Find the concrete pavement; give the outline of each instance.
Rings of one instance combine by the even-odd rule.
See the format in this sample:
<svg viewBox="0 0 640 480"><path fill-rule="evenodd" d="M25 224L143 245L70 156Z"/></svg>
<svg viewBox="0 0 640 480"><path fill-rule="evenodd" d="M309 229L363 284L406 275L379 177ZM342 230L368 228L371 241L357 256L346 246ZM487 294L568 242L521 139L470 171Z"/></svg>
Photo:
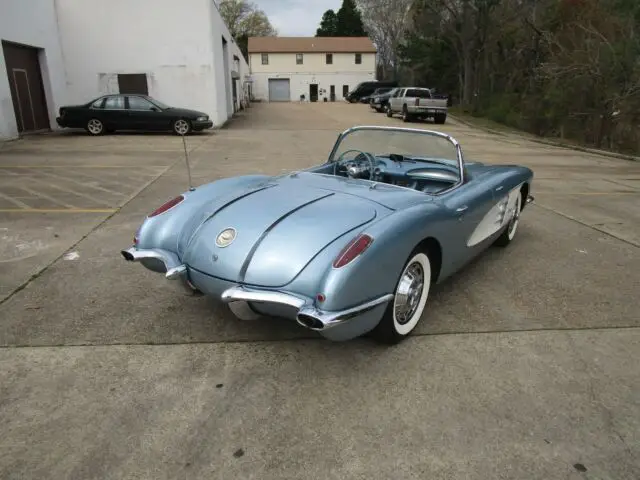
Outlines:
<svg viewBox="0 0 640 480"><path fill-rule="evenodd" d="M0 478L262 478L435 478L640 479L640 367L635 366L640 347L640 253L640 164L538 144L515 136L489 134L452 121L440 129L429 123L409 125L444 130L459 139L468 158L495 163L520 163L534 168L536 204L523 214L516 241L507 249L493 249L433 291L430 308L413 338L390 349L364 339L335 345L281 319L244 323L207 299L184 296L159 276L122 261L118 249L127 246L144 215L187 187L181 139L163 135L118 135L96 138L73 134L41 136L7 144L0 152L0 235L5 236L0 254L0 283L4 297L0 309L0 426ZM273 174L323 162L338 132L355 124L404 125L359 104L258 104L232 121L226 129L188 138L196 185L222 177L257 172Z"/></svg>

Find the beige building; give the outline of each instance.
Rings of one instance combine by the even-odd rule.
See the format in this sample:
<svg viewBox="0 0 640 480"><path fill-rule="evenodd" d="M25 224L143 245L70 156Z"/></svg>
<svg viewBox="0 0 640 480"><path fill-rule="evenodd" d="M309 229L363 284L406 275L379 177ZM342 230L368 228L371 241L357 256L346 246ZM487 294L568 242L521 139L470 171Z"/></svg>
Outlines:
<svg viewBox="0 0 640 480"><path fill-rule="evenodd" d="M250 37L248 42L249 64L252 82L252 94L255 99L274 101L298 101L303 94L306 101L343 100L346 94L362 82L375 80L376 62L376 49L369 37Z"/></svg>

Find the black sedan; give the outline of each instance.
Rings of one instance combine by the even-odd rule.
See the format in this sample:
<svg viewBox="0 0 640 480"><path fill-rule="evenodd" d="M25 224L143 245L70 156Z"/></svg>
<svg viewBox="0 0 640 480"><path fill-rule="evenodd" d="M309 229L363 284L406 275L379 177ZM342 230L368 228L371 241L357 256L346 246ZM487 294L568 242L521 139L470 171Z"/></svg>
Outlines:
<svg viewBox="0 0 640 480"><path fill-rule="evenodd" d="M132 94L115 94L102 96L84 105L60 107L59 116L56 120L60 127L77 128L83 128L93 136L120 130L163 131L172 131L178 135L186 135L193 131L199 131L212 127L213 123L205 113L193 110L170 107L149 96Z"/></svg>

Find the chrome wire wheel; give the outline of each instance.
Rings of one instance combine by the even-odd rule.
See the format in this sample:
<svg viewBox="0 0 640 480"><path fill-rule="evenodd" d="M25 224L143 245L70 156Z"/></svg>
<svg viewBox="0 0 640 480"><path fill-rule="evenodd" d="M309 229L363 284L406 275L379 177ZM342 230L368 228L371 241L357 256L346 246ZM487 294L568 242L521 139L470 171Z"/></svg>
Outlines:
<svg viewBox="0 0 640 480"><path fill-rule="evenodd" d="M99 135L104 132L104 127L101 121L97 119L93 118L95 119L90 119L87 124L87 130L90 134L95 135Z"/></svg>
<svg viewBox="0 0 640 480"><path fill-rule="evenodd" d="M189 132L190 128L190 127L189 123L185 120L183 119L179 119L174 122L174 130L176 134L181 135L185 135Z"/></svg>
<svg viewBox="0 0 640 480"><path fill-rule="evenodd" d="M397 286L393 303L393 322L394 328L399 335L406 335L414 329L420 319L424 309L428 295L431 281L431 268L429 259L427 255L423 253L416 253L407 264L401 276Z"/></svg>
<svg viewBox="0 0 640 480"><path fill-rule="evenodd" d="M520 215L521 211L521 199L522 195L518 194L514 207L514 211L511 217L511 219L507 228L507 235L510 241L515 235L519 222Z"/></svg>

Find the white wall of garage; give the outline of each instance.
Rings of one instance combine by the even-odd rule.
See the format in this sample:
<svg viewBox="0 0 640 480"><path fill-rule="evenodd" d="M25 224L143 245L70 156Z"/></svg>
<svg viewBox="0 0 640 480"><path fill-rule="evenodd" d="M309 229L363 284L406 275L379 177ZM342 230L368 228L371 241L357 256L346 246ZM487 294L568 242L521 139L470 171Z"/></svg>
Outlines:
<svg viewBox="0 0 640 480"><path fill-rule="evenodd" d="M231 84L234 52L240 57L242 74L248 73L248 67L222 20L212 0L184 0L180 2L173 0L110 0L106 3L102 0L57 0L60 37L65 57L69 95L72 102L83 103L102 94L118 92L117 73L146 73L149 94L167 104L204 111L210 116L216 125L220 125L233 115ZM227 40L227 53L223 52L222 37Z"/></svg>
<svg viewBox="0 0 640 480"><path fill-rule="evenodd" d="M249 66L231 36L213 0L108 0L1 0L0 39L41 48L40 60L51 128L57 129L56 118L60 106L67 104L82 104L102 94L118 92L117 74L122 73L146 73L149 94L168 104L206 112L219 127L234 114L232 82L237 81L238 93L235 107L239 110L244 86L249 74ZM0 50L0 139L17 137L18 133L4 59ZM233 70L239 77L238 81L231 78ZM223 50L223 37L228 43Z"/></svg>
<svg viewBox="0 0 640 480"><path fill-rule="evenodd" d="M327 97L328 101L330 100L330 86L335 84L336 101L343 100L343 85L348 85L349 90L352 90L358 83L375 80L375 75L373 72L341 73L318 73L314 74L300 73L289 73L285 72L277 73L254 73L250 76L253 80L253 96L257 99L265 101L269 101L269 79L286 78L290 80L290 101L298 101L301 94L305 95L307 102L309 99L309 84L318 84L319 90L325 89L324 93L319 95L319 101L323 101L323 97Z"/></svg>
<svg viewBox="0 0 640 480"><path fill-rule="evenodd" d="M53 0L0 0L0 39L41 49L39 55L43 84L50 124L55 127L55 119L59 107L67 101L67 91L63 59L59 39ZM18 132L4 57L0 48L0 139L17 137Z"/></svg>

